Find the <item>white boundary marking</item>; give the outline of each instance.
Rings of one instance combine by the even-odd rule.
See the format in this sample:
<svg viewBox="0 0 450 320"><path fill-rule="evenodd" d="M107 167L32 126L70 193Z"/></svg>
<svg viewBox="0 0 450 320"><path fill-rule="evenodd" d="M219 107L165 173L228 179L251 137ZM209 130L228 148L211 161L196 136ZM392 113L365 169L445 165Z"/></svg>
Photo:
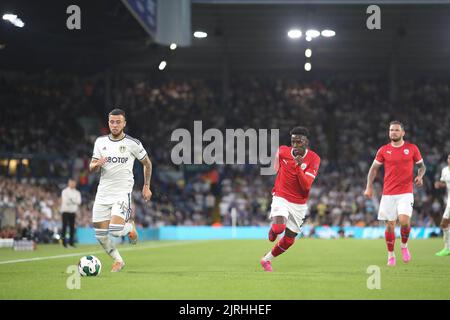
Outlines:
<svg viewBox="0 0 450 320"><path fill-rule="evenodd" d="M86 252L81 252L61 255L41 257L37 257L24 259L9 260L5 261L0 261L0 265L7 264L26 262L39 261L46 260L63 258L77 256L91 255L106 252L103 250L96 251ZM139 247L131 247L121 248L119 252L128 251L154 249L165 247L185 245L203 242L201 241L190 241L188 242L180 242L166 243L158 245L145 246Z"/></svg>

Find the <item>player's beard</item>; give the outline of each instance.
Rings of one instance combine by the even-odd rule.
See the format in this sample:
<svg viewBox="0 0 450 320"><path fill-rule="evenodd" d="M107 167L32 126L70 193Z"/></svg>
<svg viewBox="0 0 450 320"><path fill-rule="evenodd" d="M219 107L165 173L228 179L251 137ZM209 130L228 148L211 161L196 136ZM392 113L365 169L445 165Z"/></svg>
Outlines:
<svg viewBox="0 0 450 320"><path fill-rule="evenodd" d="M112 129L111 131L111 134L113 138L118 138L122 135L123 131L123 128L122 131L121 129L117 135L113 133Z"/></svg>
<svg viewBox="0 0 450 320"><path fill-rule="evenodd" d="M392 143L393 142L397 142L401 141L402 138L400 137L396 138L391 138Z"/></svg>

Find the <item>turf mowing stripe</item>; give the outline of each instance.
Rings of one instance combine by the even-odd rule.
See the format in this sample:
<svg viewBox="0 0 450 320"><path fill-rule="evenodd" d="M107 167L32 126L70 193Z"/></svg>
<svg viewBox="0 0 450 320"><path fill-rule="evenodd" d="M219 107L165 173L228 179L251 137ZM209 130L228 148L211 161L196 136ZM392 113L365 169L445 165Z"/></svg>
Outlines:
<svg viewBox="0 0 450 320"><path fill-rule="evenodd" d="M39 257L23 259L12 260L4 261L0 261L0 265L5 264L17 263L26 262L46 260L63 258L77 256L81 256L91 254L89 255L106 252L103 250L99 250L97 251L93 251L86 253L81 252L77 253L68 254L53 256L43 257ZM120 252L127 251L139 250L154 249L165 247L185 245L202 242L200 241L189 241L191 242L173 243L141 247L132 247L120 249Z"/></svg>

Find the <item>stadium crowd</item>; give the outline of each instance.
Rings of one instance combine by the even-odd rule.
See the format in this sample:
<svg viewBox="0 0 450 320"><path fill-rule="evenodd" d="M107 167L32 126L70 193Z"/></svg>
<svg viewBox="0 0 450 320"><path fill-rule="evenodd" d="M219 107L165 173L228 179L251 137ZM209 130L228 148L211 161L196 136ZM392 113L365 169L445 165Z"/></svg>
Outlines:
<svg viewBox="0 0 450 320"><path fill-rule="evenodd" d="M140 165L135 167L134 213L138 224L145 226L178 225L232 224L232 212L236 212L236 224L241 225L267 225L274 176L262 176L257 165L174 166L171 160L171 133L178 128L192 129L195 120L202 120L203 129L216 128L223 132L227 128L280 129L280 144L289 144L289 129L297 125L309 127L311 134L311 146L322 158L319 175L312 189L309 203L310 213L306 223L311 225L362 226L377 226L378 201L381 194L381 175L376 182L376 195L373 201L363 197L367 173L378 147L387 142L387 124L395 118L406 124L407 139L419 146L428 168L423 188L415 190L415 204L412 224L416 226L434 226L438 224L443 208L443 192L434 190L433 183L438 178L450 145L450 140L446 139L446 125L450 120L450 115L445 108L450 102L450 82L442 80L405 81L400 83L396 101L390 99L386 82L380 80L328 81L268 80L243 77L232 81L225 97L215 83L198 80L184 80L156 83L149 80L135 80L124 78L112 85L112 104L127 110L128 134L141 140L149 153L154 166L152 185L153 197L150 204L144 204L140 192L142 181ZM101 79L91 78L84 80L74 77L47 75L28 77L0 75L0 100L5 104L0 121L0 159L30 157L29 165L20 164L13 171L6 165L0 166L0 207L16 209L17 230L3 230L3 233L37 238L41 241L49 241L60 229L59 196L69 176L75 177L84 198L77 221L78 227L91 225L91 212L98 176L87 171L89 161L96 136L107 133L104 83Z"/></svg>

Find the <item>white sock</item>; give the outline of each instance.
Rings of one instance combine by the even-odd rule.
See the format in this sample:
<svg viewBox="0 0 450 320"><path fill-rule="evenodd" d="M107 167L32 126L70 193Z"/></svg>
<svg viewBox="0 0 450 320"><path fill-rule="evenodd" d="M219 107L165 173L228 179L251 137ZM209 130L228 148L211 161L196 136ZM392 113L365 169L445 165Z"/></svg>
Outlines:
<svg viewBox="0 0 450 320"><path fill-rule="evenodd" d="M125 223L122 233L122 237L123 236L129 235L128 234L132 229L133 227L131 223L127 222L128 223Z"/></svg>
<svg viewBox="0 0 450 320"><path fill-rule="evenodd" d="M389 251L388 252L388 258L390 258L395 257L395 253L392 251L393 252Z"/></svg>
<svg viewBox="0 0 450 320"><path fill-rule="evenodd" d="M407 243L402 243L401 241L401 248L407 248Z"/></svg>
<svg viewBox="0 0 450 320"><path fill-rule="evenodd" d="M264 261L271 261L274 257L271 252L270 250L263 258Z"/></svg>
<svg viewBox="0 0 450 320"><path fill-rule="evenodd" d="M444 241L445 249L450 250L450 243L449 230L450 232L449 228L442 229L443 231L443 237Z"/></svg>
<svg viewBox="0 0 450 320"><path fill-rule="evenodd" d="M118 237L122 236L123 228L124 230L124 225L120 224L111 224L110 222L109 227L109 233L111 236Z"/></svg>
<svg viewBox="0 0 450 320"><path fill-rule="evenodd" d="M108 230L106 229L95 229L95 234L96 238L102 246L108 255L112 257L115 261L123 261L123 260L119 253L114 244L108 235Z"/></svg>
<svg viewBox="0 0 450 320"><path fill-rule="evenodd" d="M115 247L114 249L111 253L110 255L114 260L115 261L119 261L123 262L123 260L119 252Z"/></svg>
<svg viewBox="0 0 450 320"><path fill-rule="evenodd" d="M124 225L120 224L110 224L109 227L109 232L112 236L119 237L128 235L128 234L132 229L133 228L131 223L125 223Z"/></svg>

